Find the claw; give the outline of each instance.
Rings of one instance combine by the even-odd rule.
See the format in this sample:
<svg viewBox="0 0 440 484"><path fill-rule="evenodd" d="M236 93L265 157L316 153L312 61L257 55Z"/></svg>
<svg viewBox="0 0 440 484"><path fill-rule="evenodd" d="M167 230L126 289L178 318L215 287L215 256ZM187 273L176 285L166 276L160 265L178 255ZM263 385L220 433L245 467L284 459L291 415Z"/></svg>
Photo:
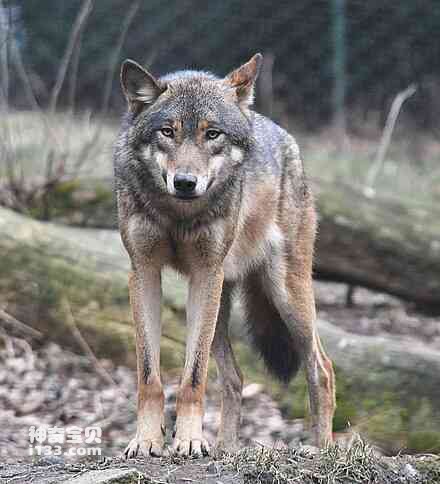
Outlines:
<svg viewBox="0 0 440 484"><path fill-rule="evenodd" d="M151 442L150 451L150 455L156 457L162 457L163 453L163 446L156 442L157 441L153 441Z"/></svg>
<svg viewBox="0 0 440 484"><path fill-rule="evenodd" d="M205 439L200 439L186 440L175 439L173 443L172 450L176 455L183 457L190 457L197 458L209 455L210 451L209 444Z"/></svg>
<svg viewBox="0 0 440 484"><path fill-rule="evenodd" d="M123 455L126 459L135 458L139 455L140 456L148 457L151 456L155 457L159 457L163 456L163 442L156 439L146 440L139 441L137 437L132 439L124 451Z"/></svg>
<svg viewBox="0 0 440 484"><path fill-rule="evenodd" d="M126 459L135 458L138 454L139 448L139 444L138 444L136 439L133 439L128 445L124 451L123 454L125 458Z"/></svg>
<svg viewBox="0 0 440 484"><path fill-rule="evenodd" d="M202 456L201 443L201 441L199 440L194 440L190 442L190 455L195 458L200 457Z"/></svg>
<svg viewBox="0 0 440 484"><path fill-rule="evenodd" d="M205 439L203 439L201 443L201 447L203 455L206 456L210 455L210 447L208 441Z"/></svg>

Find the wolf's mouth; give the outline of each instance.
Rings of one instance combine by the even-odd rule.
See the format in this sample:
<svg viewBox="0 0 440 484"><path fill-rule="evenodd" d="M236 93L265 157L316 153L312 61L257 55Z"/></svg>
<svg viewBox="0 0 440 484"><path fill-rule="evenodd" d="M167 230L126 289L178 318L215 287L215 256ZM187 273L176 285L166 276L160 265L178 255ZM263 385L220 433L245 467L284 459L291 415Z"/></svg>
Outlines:
<svg viewBox="0 0 440 484"><path fill-rule="evenodd" d="M195 199L200 198L200 195L196 194L190 194L176 191L175 196L177 198L180 200L187 201L191 201Z"/></svg>

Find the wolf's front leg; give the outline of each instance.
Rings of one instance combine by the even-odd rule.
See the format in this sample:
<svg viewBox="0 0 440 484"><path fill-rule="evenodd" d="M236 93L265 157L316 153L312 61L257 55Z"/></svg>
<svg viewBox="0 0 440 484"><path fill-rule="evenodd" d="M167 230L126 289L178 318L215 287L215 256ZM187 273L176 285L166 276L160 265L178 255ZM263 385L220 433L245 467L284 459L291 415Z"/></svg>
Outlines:
<svg viewBox="0 0 440 484"><path fill-rule="evenodd" d="M209 446L202 433L203 408L209 357L211 345L213 340L220 303L224 275L222 268L199 268L190 276L189 290L187 306L187 336L186 359L182 378L182 382L177 395L177 408L176 433L172 449L180 455L187 455L198 456L209 451Z"/></svg>
<svg viewBox="0 0 440 484"><path fill-rule="evenodd" d="M138 411L137 432L123 453L128 458L135 457L139 454L146 456L161 456L163 452L164 440L164 395L160 377L161 294L161 274L159 268L144 268L131 272L129 282L130 299L136 330L136 342L138 389Z"/></svg>

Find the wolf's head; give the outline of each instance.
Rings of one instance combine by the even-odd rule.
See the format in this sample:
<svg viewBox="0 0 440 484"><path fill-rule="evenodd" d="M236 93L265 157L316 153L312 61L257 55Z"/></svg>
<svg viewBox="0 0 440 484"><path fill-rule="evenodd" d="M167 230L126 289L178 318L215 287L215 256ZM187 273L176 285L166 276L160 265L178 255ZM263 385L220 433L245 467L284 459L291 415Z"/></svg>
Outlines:
<svg viewBox="0 0 440 484"><path fill-rule="evenodd" d="M201 197L208 191L225 182L234 171L233 167L242 163L249 149L250 135L249 107L252 103L254 86L263 57L258 53L253 58L221 80L206 72L182 71L156 79L136 62L126 59L121 68L121 82L132 119L131 145L140 163L144 163L156 180L155 185L177 200L189 201Z"/></svg>

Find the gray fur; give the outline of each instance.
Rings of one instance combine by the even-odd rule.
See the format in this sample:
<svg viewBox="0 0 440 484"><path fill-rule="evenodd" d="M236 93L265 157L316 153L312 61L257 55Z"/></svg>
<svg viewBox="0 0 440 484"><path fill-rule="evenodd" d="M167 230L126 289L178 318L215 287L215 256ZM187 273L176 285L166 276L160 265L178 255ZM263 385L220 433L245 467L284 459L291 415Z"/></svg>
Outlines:
<svg viewBox="0 0 440 484"><path fill-rule="evenodd" d="M141 67L131 62L123 70L122 84L129 105L115 149L114 166L121 235L131 259L134 275L145 273L148 266L159 272L166 265L188 276L190 288L187 306L188 335L185 367L178 396L177 431L174 448L185 455L207 447L201 436L201 421L187 415L198 415L202 405L199 393L204 392L209 352L214 339L213 351L222 380L222 417L219 435L219 443L235 446L238 434L241 379L227 334L227 322L232 294L241 290L252 340L271 371L284 382L288 382L305 360L309 379L317 442L323 444L331 439L332 389L333 375L330 362L323 351L314 327L315 311L311 280L313 246L315 233L315 211L296 142L287 132L267 118L249 109L253 95L253 86L262 58L258 55L222 80L207 72L183 71L167 75L157 80ZM173 176L185 173L204 182L194 198L182 200L173 189ZM160 376L149 371L149 354L143 354L145 385L160 381ZM134 438L127 450L127 455L135 455L138 442ZM137 343L138 352L149 346L142 340ZM139 305L138 294L133 293L132 301ZM229 424L227 411L235 416ZM145 324L141 318L136 325Z"/></svg>

